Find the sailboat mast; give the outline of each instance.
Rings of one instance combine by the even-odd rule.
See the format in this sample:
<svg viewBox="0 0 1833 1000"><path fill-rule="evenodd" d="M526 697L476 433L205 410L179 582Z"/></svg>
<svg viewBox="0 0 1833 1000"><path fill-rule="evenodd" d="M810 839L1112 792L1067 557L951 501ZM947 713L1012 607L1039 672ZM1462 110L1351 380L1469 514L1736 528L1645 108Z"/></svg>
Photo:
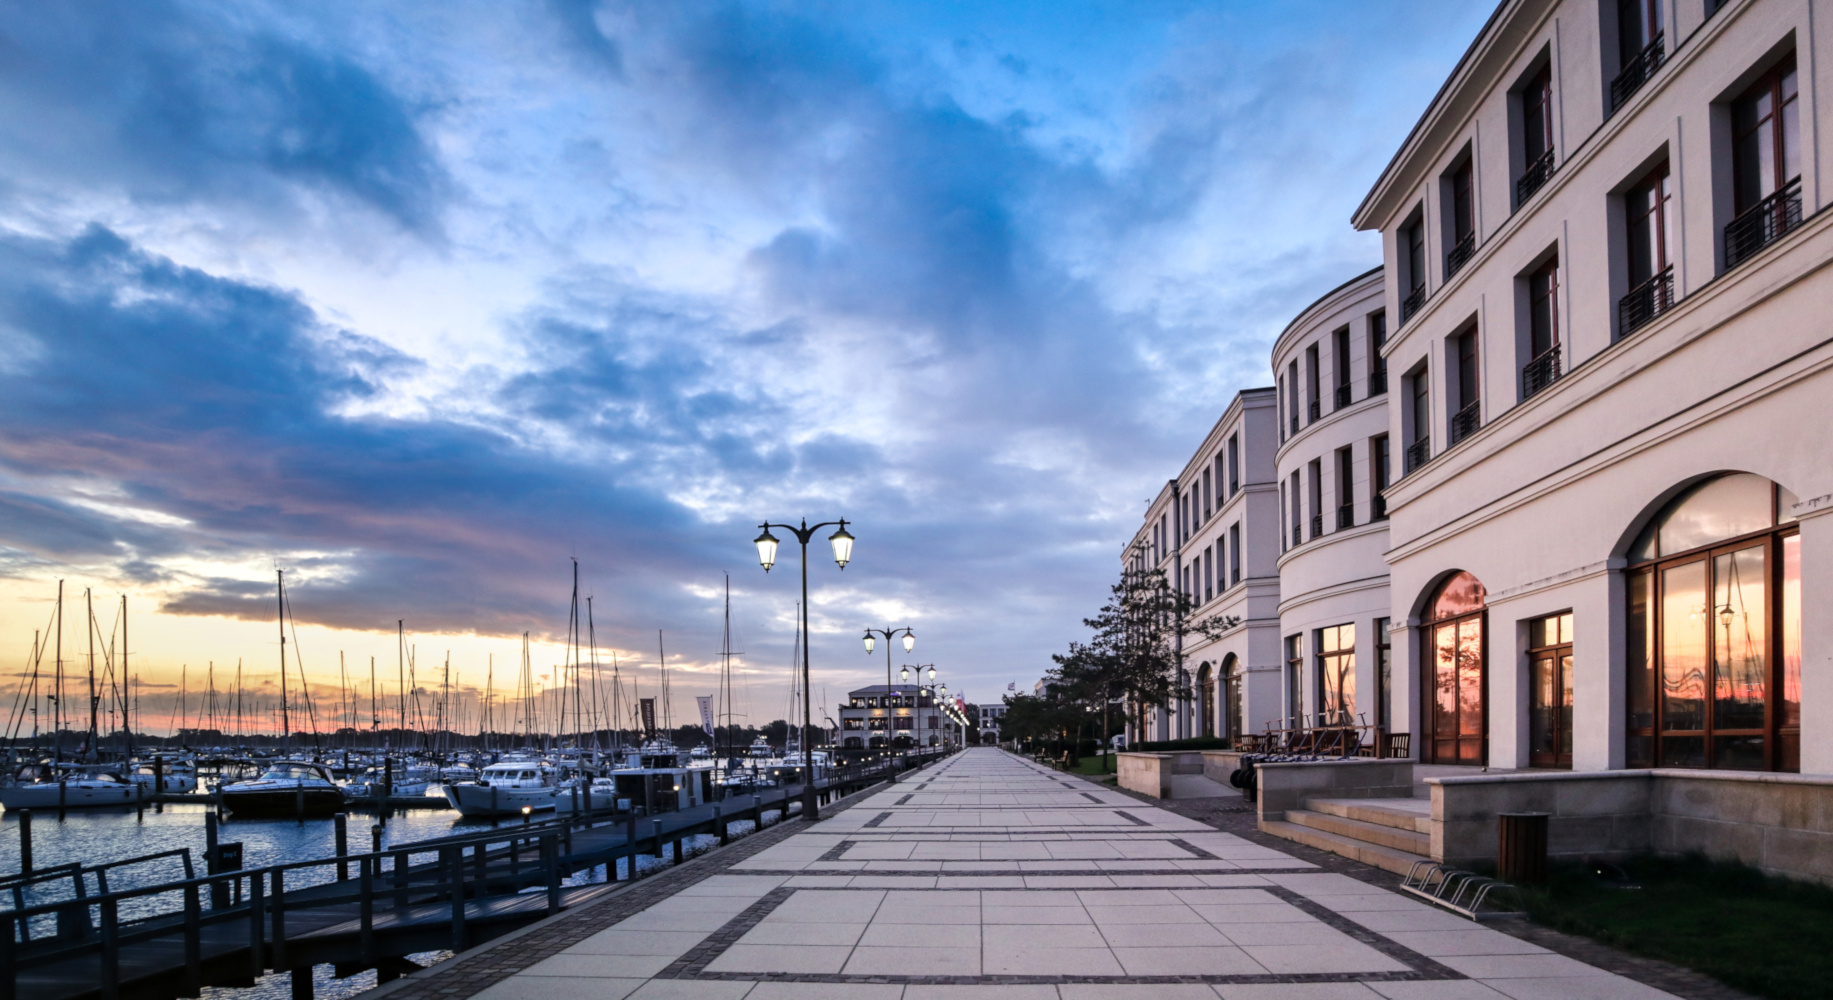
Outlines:
<svg viewBox="0 0 1833 1000"><path fill-rule="evenodd" d="M98 721L97 715L99 700L96 690L95 659L95 626L93 610L92 591L85 587L85 599L88 622L88 678L89 712L90 718L86 757L92 762L97 759Z"/></svg>
<svg viewBox="0 0 1833 1000"><path fill-rule="evenodd" d="M131 676L128 666L128 639L127 596L123 594L121 600L121 654L119 666L127 694L122 697L121 706L121 715L124 744L124 761L131 757L133 750L133 738L128 698L131 694Z"/></svg>
<svg viewBox="0 0 1833 1000"><path fill-rule="evenodd" d="M287 686L285 613L284 590L284 571L277 568L277 622L280 639L280 714L281 742L284 746L290 734L290 721L288 711Z"/></svg>
<svg viewBox="0 0 1833 1000"><path fill-rule="evenodd" d="M61 741L64 713L64 674L61 648L64 614L64 581L60 579L58 585L58 592L55 635L54 702L52 729L54 760L61 760Z"/></svg>

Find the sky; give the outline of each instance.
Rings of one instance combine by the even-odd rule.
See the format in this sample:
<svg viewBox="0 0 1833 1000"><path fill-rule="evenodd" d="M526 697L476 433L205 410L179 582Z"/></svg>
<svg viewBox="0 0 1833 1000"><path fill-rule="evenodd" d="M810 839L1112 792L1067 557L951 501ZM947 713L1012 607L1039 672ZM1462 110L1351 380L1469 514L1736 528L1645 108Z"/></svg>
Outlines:
<svg viewBox="0 0 1833 1000"><path fill-rule="evenodd" d="M0 666L17 680L50 629L63 580L65 668L87 676L90 601L103 665L125 596L140 729L170 726L182 686L192 721L205 676L221 691L239 660L251 693L278 684L275 571L285 571L298 657L322 714L337 717L342 674L364 688L374 656L385 702L410 647L418 686L513 694L527 632L534 682L551 689L564 654L576 558L603 667L655 694L661 630L677 723L718 677L727 575L737 663L734 715L758 724L787 714L799 588L793 545L766 576L750 543L761 521L847 519L857 546L843 571L821 540L809 549L811 663L817 708L885 675L861 630L911 626L918 644L892 662L928 664L971 701L1029 688L1100 603L1147 505L1240 389L1266 384L1271 340L1304 304L1380 260L1377 240L1347 220L1489 13L1487 5L1423 0L1388 2L587 2L315 4L0 0Z"/></svg>

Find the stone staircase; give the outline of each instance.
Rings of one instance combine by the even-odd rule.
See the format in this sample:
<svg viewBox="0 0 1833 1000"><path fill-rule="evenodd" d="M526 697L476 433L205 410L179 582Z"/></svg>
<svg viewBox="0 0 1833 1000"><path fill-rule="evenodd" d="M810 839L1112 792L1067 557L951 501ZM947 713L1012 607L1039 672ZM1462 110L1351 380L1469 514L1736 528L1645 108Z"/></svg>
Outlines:
<svg viewBox="0 0 1833 1000"><path fill-rule="evenodd" d="M1366 799L1306 798L1303 809L1286 811L1284 821L1263 820L1259 828L1264 832L1404 875L1415 862L1431 859L1431 834L1430 801L1426 799Z"/></svg>

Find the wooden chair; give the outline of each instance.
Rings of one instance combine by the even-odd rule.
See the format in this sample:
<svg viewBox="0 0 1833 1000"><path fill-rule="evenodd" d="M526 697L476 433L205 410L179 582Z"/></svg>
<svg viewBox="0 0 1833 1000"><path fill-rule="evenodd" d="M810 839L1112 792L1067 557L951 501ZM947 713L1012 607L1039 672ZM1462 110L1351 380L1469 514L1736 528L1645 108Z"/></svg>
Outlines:
<svg viewBox="0 0 1833 1000"><path fill-rule="evenodd" d="M1410 733L1389 733L1387 737L1384 756L1390 758L1410 758Z"/></svg>

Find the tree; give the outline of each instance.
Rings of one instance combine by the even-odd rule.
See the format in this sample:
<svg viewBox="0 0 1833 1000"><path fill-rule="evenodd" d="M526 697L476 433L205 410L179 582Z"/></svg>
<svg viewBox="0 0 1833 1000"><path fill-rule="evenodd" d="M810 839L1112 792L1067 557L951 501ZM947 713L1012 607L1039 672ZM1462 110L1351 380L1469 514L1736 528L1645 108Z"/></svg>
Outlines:
<svg viewBox="0 0 1833 1000"><path fill-rule="evenodd" d="M1072 697L1085 702L1099 701L1104 741L1109 728L1108 709L1115 697L1140 710L1190 696L1181 654L1187 639L1196 634L1212 640L1241 624L1239 616L1215 615L1200 619L1193 617L1195 606L1190 596L1172 588L1161 570L1126 569L1113 587L1108 601L1093 618L1083 620L1094 634L1088 643L1070 643L1069 653L1054 655L1058 681Z"/></svg>

